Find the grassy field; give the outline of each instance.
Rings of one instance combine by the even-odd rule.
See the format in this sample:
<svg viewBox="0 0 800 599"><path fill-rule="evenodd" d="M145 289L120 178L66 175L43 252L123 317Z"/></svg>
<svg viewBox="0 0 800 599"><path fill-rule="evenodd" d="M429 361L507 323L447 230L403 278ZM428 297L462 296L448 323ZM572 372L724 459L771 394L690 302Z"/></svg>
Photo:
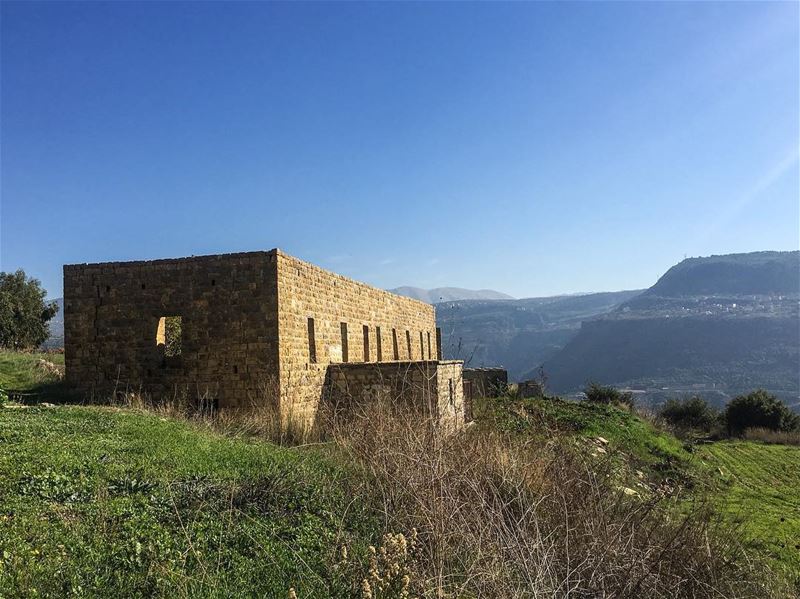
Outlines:
<svg viewBox="0 0 800 599"><path fill-rule="evenodd" d="M61 383L61 378L59 374L43 366L42 360L49 362L63 373L64 366L64 354L60 353L28 352L24 353L0 350L0 389L19 392L26 395L32 395L43 401L67 399L68 394Z"/></svg>
<svg viewBox="0 0 800 599"><path fill-rule="evenodd" d="M741 531L760 552L772 558L785 572L800 584L800 446L770 445L747 441L724 441L702 446L698 453L699 458L716 473L718 482L714 499L716 505L728 520L740 527Z"/></svg>
<svg viewBox="0 0 800 599"><path fill-rule="evenodd" d="M341 469L317 452L280 448L268 443L233 439L152 415L112 409L61 406L56 408L8 407L0 412L0 597L153 597L286 597L289 586L296 587L300 597L350 596L348 583L331 576L338 546L345 543L356 556L365 552L364 542L374 537L376 524L359 500L358 477Z"/></svg>
<svg viewBox="0 0 800 599"><path fill-rule="evenodd" d="M292 586L300 597L348 597L358 595L358 585L368 566L367 547L381 543L386 506L373 481L330 444L293 448L279 447L262 439L221 434L206 426L140 411L96 407L11 405L0 411L0 597L285 597ZM500 399L475 402L477 425L470 434L501 432L511 439L543 441L536 446L544 450L556 435L602 470L620 473L606 493L629 485L637 490L635 501L646 502L666 489L680 503L708 494L715 510L740 531L742 538L800 590L800 448L751 442L721 442L691 447L628 411L609 406L548 399ZM0 353L0 385L35 392L59 387L57 378L36 366L40 358L58 363L64 355ZM349 562L341 562L341 546L349 548Z"/></svg>

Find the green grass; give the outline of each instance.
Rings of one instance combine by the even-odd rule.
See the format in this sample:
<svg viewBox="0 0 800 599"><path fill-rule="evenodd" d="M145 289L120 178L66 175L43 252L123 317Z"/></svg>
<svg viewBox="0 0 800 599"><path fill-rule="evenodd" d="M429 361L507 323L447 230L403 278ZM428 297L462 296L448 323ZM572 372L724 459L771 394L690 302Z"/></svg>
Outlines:
<svg viewBox="0 0 800 599"><path fill-rule="evenodd" d="M64 355L57 353L41 353L37 352L25 353L4 350L0 350L0 388L18 390L29 390L45 384L53 383L56 378L37 367L38 360L43 359L51 362L58 366L64 367Z"/></svg>
<svg viewBox="0 0 800 599"><path fill-rule="evenodd" d="M730 521L736 524L747 538L762 554L771 557L800 588L800 446L770 445L749 441L723 441L701 446L697 456L717 473L717 490L714 496L715 507Z"/></svg>
<svg viewBox="0 0 800 599"><path fill-rule="evenodd" d="M363 563L367 544L376 542L381 528L377 508L365 489L363 476L340 461L332 447L284 449L263 441L226 436L186 423L131 410L61 406L48 408L12 406L0 410L0 599L23 597L284 597L292 585L301 597L349 597L353 592L352 581L334 567L338 546L348 545L354 563ZM721 442L691 447L626 410L598 404L547 399L500 399L476 401L477 426L491 427L519 437L566 433L591 452L602 446L626 478L641 469L649 482L682 481L686 500L710 491L712 504L760 554L769 557L800 589L800 448L751 442ZM63 355L0 353L0 386L40 394L63 389L35 365L40 358L63 363Z"/></svg>
<svg viewBox="0 0 800 599"><path fill-rule="evenodd" d="M316 451L280 448L268 443L229 438L183 423L133 411L81 407L29 408L12 406L0 410L0 587L0 597L177 597L284 597L292 585L301 597L349 596L349 587L335 576L332 566L339 543L347 543L353 555L364 554L366 541L376 536L377 524L360 502L356 482L359 478Z"/></svg>

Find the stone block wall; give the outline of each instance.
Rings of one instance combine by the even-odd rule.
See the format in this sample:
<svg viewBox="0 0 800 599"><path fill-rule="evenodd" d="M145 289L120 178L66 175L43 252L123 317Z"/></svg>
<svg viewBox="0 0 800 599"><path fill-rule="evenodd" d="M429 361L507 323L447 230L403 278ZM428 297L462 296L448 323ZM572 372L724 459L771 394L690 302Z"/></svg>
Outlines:
<svg viewBox="0 0 800 599"><path fill-rule="evenodd" d="M277 251L281 389L281 409L283 413L305 418L312 418L320 401L328 366L332 364L352 363L436 360L438 351L436 344L435 310L431 305L384 291L323 269ZM313 318L313 335L308 331ZM344 325L347 342L343 343Z"/></svg>
<svg viewBox="0 0 800 599"><path fill-rule="evenodd" d="M456 428L462 427L465 422L465 414L460 361L439 362L435 361L401 361L386 363L365 363L361 364L347 363L336 364L329 367L325 398L337 413L346 413L364 405L383 401L396 405L404 405L425 415L433 416L442 424Z"/></svg>
<svg viewBox="0 0 800 599"><path fill-rule="evenodd" d="M459 427L465 423L472 421L472 414L471 403L465 401L463 390L463 362L454 360L437 362L438 413L440 419Z"/></svg>
<svg viewBox="0 0 800 599"><path fill-rule="evenodd" d="M537 380L526 380L517 384L517 388L519 396L524 398L531 397L542 397L544 394L544 389L542 383Z"/></svg>
<svg viewBox="0 0 800 599"><path fill-rule="evenodd" d="M65 357L67 381L88 394L104 397L115 392L141 390L154 397L171 396L204 397L217 402L220 407L242 407L277 400L278 359L277 254L271 251L165 260L69 265L64 266ZM181 316L181 355L164 356L164 346L157 344L160 318Z"/></svg>

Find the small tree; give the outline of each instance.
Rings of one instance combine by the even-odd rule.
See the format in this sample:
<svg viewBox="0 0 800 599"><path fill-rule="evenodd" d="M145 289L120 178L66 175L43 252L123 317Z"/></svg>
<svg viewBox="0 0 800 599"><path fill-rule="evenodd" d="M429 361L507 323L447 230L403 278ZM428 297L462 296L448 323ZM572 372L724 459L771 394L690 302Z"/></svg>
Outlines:
<svg viewBox="0 0 800 599"><path fill-rule="evenodd" d="M724 413L725 422L730 435L741 435L747 428L762 428L775 431L791 431L800 429L800 417L792 412L786 405L774 396L762 389L758 389L746 395L738 396L729 402Z"/></svg>
<svg viewBox="0 0 800 599"><path fill-rule="evenodd" d="M694 396L685 400L669 399L660 412L660 416L669 424L674 427L681 429L696 429L704 431L710 431L717 420L718 414L705 400L698 396Z"/></svg>
<svg viewBox="0 0 800 599"><path fill-rule="evenodd" d="M595 403L623 405L633 409L634 405L634 400L633 395L629 392L623 392L611 386L605 386L592 382L583 390L587 400Z"/></svg>
<svg viewBox="0 0 800 599"><path fill-rule="evenodd" d="M38 347L49 337L48 323L59 310L55 302L46 303L45 299L46 293L37 279L27 277L24 271L20 269L13 273L0 272L0 347L14 349L24 349Z"/></svg>

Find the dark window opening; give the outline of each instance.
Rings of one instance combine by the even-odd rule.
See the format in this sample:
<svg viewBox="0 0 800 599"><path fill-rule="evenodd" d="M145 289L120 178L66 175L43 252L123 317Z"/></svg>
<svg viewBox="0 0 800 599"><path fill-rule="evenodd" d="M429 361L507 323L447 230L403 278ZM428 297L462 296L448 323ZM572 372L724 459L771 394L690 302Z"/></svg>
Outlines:
<svg viewBox="0 0 800 599"><path fill-rule="evenodd" d="M424 360L425 356L424 347L424 340L423 333L421 330L419 334L420 346L420 360Z"/></svg>
<svg viewBox="0 0 800 599"><path fill-rule="evenodd" d="M233 372L234 374L238 374L238 367L239 366L235 365L233 367Z"/></svg>
<svg viewBox="0 0 800 599"><path fill-rule="evenodd" d="M396 329L392 329L392 334L393 354L393 358L395 361L399 360L399 353L397 335Z"/></svg>
<svg viewBox="0 0 800 599"><path fill-rule="evenodd" d="M410 332L409 330L406 330L406 337L407 345L408 359L412 361L412 346Z"/></svg>
<svg viewBox="0 0 800 599"><path fill-rule="evenodd" d="M211 286L215 286L216 284L216 283L215 279L212 279L211 282Z"/></svg>
<svg viewBox="0 0 800 599"><path fill-rule="evenodd" d="M436 326L436 352L437 360L442 361L442 347L441 328Z"/></svg>
<svg viewBox="0 0 800 599"><path fill-rule="evenodd" d="M106 291L107 293L110 292L111 288L110 286L106 286Z"/></svg>
<svg viewBox="0 0 800 599"><path fill-rule="evenodd" d="M454 404L454 392L453 379L451 378L452 379L448 379L449 391L449 402L452 407Z"/></svg>
<svg viewBox="0 0 800 599"><path fill-rule="evenodd" d="M144 290L146 289L146 287L145 283L142 283L141 285L141 289Z"/></svg>
<svg viewBox="0 0 800 599"><path fill-rule="evenodd" d="M376 341L377 361L380 362L382 361L382 348L381 331L380 327L376 327Z"/></svg>
<svg viewBox="0 0 800 599"><path fill-rule="evenodd" d="M341 321L340 326L341 337L342 359L343 362L348 362L349 355L348 354L348 338L347 323Z"/></svg>
<svg viewBox="0 0 800 599"><path fill-rule="evenodd" d="M363 325L362 329L363 331L363 352L364 362L369 362L370 360L369 334L369 329L368 325Z"/></svg>
<svg viewBox="0 0 800 599"><path fill-rule="evenodd" d="M182 350L182 316L163 316L159 318L156 334L156 344L159 348L163 348L164 356L169 357L181 356Z"/></svg>
<svg viewBox="0 0 800 599"><path fill-rule="evenodd" d="M313 364L317 362L316 346L315 341L315 327L314 318L309 317L307 323L308 321L308 336L309 358L309 362Z"/></svg>
<svg viewBox="0 0 800 599"><path fill-rule="evenodd" d="M428 360L431 360L431 336L430 331L427 331L427 356Z"/></svg>

